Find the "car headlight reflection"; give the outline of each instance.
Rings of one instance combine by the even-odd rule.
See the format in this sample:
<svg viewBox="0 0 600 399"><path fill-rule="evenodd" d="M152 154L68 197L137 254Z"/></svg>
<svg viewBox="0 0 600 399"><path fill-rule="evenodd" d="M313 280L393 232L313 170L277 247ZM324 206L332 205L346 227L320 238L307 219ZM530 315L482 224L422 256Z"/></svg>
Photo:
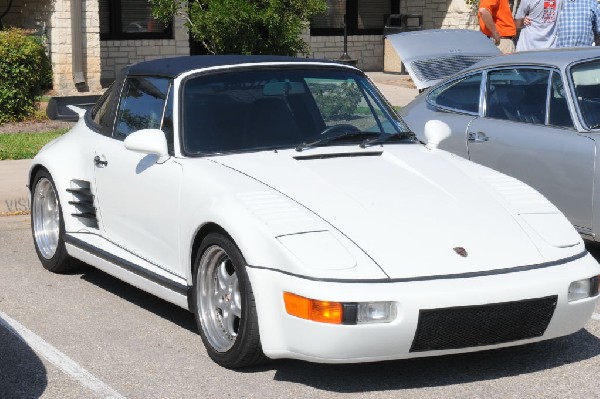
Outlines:
<svg viewBox="0 0 600 399"><path fill-rule="evenodd" d="M396 307L394 303L390 302L368 302L364 303L358 303L358 313L357 322L358 324L369 323L384 323L391 322L396 316Z"/></svg>
<svg viewBox="0 0 600 399"><path fill-rule="evenodd" d="M568 292L568 301L570 302L598 295L599 291L599 282L600 276L594 276L594 277L586 279L575 281L570 284Z"/></svg>
<svg viewBox="0 0 600 399"><path fill-rule="evenodd" d="M396 317L397 311L395 302L335 302L312 299L287 292L283 292L283 296L286 312L291 315L304 319L323 323L353 325L358 324L387 323L392 322Z"/></svg>

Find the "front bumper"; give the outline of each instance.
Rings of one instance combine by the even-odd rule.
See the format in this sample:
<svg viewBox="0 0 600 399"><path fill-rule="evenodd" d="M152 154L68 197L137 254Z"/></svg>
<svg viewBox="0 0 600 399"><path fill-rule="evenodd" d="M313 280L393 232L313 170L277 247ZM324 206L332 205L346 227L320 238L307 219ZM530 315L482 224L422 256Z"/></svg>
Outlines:
<svg viewBox="0 0 600 399"><path fill-rule="evenodd" d="M589 255L566 264L522 272L457 279L443 279L417 282L387 283L343 283L315 281L287 275L279 272L247 267L257 306L262 347L265 354L272 358L291 358L326 363L341 363L366 362L461 353L512 346L549 339L570 334L582 328L592 315L598 296L571 302L566 301L570 282L600 274L600 265ZM482 305L520 301L557 295L557 305L543 336L496 344L455 349L410 352L417 329L420 310ZM319 323L298 318L286 313L283 300L284 291L310 298L329 301L356 302L395 301L397 306L397 317L393 322L384 324L338 325Z"/></svg>

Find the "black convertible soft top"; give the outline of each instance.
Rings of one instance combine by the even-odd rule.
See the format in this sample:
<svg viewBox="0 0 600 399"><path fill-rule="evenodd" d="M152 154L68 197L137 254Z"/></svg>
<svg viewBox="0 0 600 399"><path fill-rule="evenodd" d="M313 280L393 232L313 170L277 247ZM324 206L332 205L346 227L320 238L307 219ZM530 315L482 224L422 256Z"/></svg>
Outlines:
<svg viewBox="0 0 600 399"><path fill-rule="evenodd" d="M186 56L160 59L142 62L129 66L127 73L131 75L147 75L162 76L174 78L181 74L191 70L213 67L244 64L249 63L259 63L280 62L284 63L293 62L318 62L322 63L337 64L333 61L283 56L264 56L254 55L250 56L238 55L202 55L198 56Z"/></svg>

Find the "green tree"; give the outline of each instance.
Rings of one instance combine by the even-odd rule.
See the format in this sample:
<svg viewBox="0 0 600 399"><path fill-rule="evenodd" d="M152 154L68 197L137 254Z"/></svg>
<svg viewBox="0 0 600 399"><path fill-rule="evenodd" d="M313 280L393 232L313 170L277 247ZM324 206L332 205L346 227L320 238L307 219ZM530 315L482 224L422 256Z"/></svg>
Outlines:
<svg viewBox="0 0 600 399"><path fill-rule="evenodd" d="M308 54L308 45L301 39L300 35L312 17L327 10L325 0L158 0L150 0L155 18L166 23L170 22L173 16L185 9L186 24L191 36L203 45L210 54L261 54L284 55Z"/></svg>

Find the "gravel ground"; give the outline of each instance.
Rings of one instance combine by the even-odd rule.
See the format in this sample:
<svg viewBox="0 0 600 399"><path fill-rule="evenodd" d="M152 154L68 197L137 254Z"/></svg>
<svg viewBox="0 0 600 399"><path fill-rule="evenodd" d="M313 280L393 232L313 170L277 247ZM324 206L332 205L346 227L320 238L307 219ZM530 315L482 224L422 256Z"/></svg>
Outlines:
<svg viewBox="0 0 600 399"><path fill-rule="evenodd" d="M71 122L48 120L42 121L27 121L12 123L7 123L0 126L0 134L13 133L41 133L55 130L63 128L69 128L75 125L75 122Z"/></svg>

